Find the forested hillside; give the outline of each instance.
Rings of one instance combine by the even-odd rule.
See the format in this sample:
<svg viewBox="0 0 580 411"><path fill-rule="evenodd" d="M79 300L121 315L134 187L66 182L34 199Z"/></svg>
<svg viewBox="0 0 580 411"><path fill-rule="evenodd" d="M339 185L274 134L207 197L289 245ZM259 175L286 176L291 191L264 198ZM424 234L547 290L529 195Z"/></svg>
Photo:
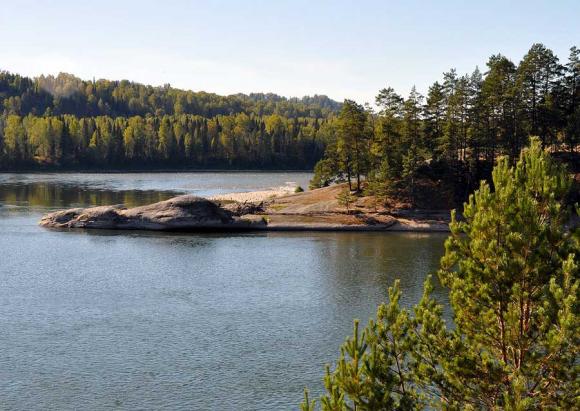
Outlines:
<svg viewBox="0 0 580 411"><path fill-rule="evenodd" d="M0 169L51 167L80 168L281 168L297 169L311 168L322 155L325 145L327 123L341 105L325 96L319 96L289 99L272 94L260 94L221 96L209 93L179 90L169 86L153 87L127 81L84 81L69 74L62 73L57 76L43 76L33 79L0 71Z"/></svg>
<svg viewBox="0 0 580 411"><path fill-rule="evenodd" d="M334 123L335 137L328 145L324 159L317 164L312 185L316 187L327 185L333 181L353 181L353 189L361 190L361 175L366 177L365 191L382 198L405 197L418 206L433 207L435 198L454 199L457 204L478 186L481 179L489 179L494 164L499 156L509 156L512 165L532 136L539 136L542 146L553 152L558 159L565 159L572 171L579 172L580 163L577 151L580 140L580 49L572 47L567 61L561 62L553 52L541 44L534 44L518 65L500 54L489 57L484 73L478 69L471 73L460 76L454 69L444 73L442 80L434 83L429 89L426 98L413 88L406 99L391 88L381 90L375 100L379 110L377 114L352 101L345 101L340 114Z"/></svg>
<svg viewBox="0 0 580 411"><path fill-rule="evenodd" d="M423 174L436 182L435 189L454 191L449 195L461 198L474 189L480 179L488 177L497 157L506 154L514 160L531 136L539 136L544 146L556 151L574 152L580 140L580 50L572 46L568 60L561 62L553 52L541 44L534 44L518 65L502 54L490 56L485 69L462 75L452 69L430 87L425 98L414 87L406 99L390 87L380 90L376 99L377 111L348 100L341 104L322 96L289 99L271 94L219 96L210 93L179 90L169 86L155 87L124 81L83 81L71 75L43 76L33 79L0 71L0 168L6 170L47 167L76 169L91 168L234 168L307 169L317 164L313 186L322 186L336 180L356 179L359 190L361 175L368 179L367 189L379 196L398 191L412 198L426 191L417 184Z"/></svg>

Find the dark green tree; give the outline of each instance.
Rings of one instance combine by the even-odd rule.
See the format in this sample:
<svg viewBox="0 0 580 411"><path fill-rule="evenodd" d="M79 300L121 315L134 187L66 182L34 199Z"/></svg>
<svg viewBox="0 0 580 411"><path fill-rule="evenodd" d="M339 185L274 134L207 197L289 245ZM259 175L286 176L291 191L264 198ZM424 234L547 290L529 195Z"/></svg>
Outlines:
<svg viewBox="0 0 580 411"><path fill-rule="evenodd" d="M556 138L554 130L558 116L555 112L557 108L551 94L561 80L563 69L553 52L541 44L537 43L532 46L519 65L517 71L517 84L520 102L527 121L526 126L529 135L540 135L543 145L552 144Z"/></svg>
<svg viewBox="0 0 580 411"><path fill-rule="evenodd" d="M368 154L367 121L367 113L364 107L350 100L345 100L338 118L337 131L337 150L340 166L346 175L349 187L352 191L351 178L355 176L356 182L356 191L360 193L361 187L361 176L367 172L369 159Z"/></svg>
<svg viewBox="0 0 580 411"><path fill-rule="evenodd" d="M432 296L433 282L427 278L423 299L411 311L399 307L400 293L398 283L390 290L388 303L380 306L376 317L361 333L356 321L354 335L345 342L335 369L326 368L325 391L320 403L323 410L470 409L507 409L511 410L576 409L580 405L578 372L580 368L578 356L580 347L578 306L580 248L577 235L565 227L570 214L564 202L572 180L542 149L539 139L534 139L530 148L523 151L517 164L510 168L508 158L502 158L493 172L494 191L485 181L465 205L462 220L452 220L451 231L438 275L442 285L448 290L453 316L453 325L445 323L442 307Z"/></svg>
<svg viewBox="0 0 580 411"><path fill-rule="evenodd" d="M405 180L408 186L408 191L413 198L415 186L415 176L420 165L424 162L426 155L424 147L423 132L422 128L423 124L421 120L422 104L423 97L416 91L415 87L413 87L409 96L405 101L403 107L403 114L401 132L401 138L403 149L404 147L402 162L402 173L401 177Z"/></svg>

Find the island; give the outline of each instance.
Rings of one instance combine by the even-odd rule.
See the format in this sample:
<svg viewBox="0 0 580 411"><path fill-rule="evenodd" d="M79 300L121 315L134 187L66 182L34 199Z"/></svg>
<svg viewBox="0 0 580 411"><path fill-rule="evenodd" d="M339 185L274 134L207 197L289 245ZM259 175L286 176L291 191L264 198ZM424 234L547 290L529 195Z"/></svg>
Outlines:
<svg viewBox="0 0 580 411"><path fill-rule="evenodd" d="M73 229L150 230L165 231L252 231L256 230L279 231L415 231L419 232L448 231L450 210L387 209L377 206L372 196L357 196L348 207L341 205L338 199L346 184L336 184L331 186L293 194L283 189L244 193L236 193L204 198L191 195L184 195L149 205L131 208L118 205L70 209L47 214L39 221L42 227Z"/></svg>

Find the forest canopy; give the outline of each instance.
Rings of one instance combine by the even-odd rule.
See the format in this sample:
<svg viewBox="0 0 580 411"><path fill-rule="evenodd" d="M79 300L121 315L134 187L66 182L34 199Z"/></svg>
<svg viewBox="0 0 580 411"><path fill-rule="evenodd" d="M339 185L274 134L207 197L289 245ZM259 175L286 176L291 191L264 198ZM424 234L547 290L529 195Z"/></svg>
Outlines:
<svg viewBox="0 0 580 411"><path fill-rule="evenodd" d="M425 282L423 297L410 309L402 307L399 280L389 290L389 301L379 306L376 316L361 331L357 320L352 334L341 347L339 357L333 369L328 364L324 381L325 391L318 402L311 401L307 393L301 407L302 411L329 410L570 410L579 408L578 352L580 348L578 310L580 231L567 225L571 215L565 200L572 185L572 178L541 146L539 139L535 136L511 168L507 157L500 158L492 173L493 189L484 181L464 205L461 219L456 219L453 211L449 235L437 275L439 285L429 275ZM442 286L451 308L450 318L444 314L444 300L435 299L434 286Z"/></svg>
<svg viewBox="0 0 580 411"><path fill-rule="evenodd" d="M0 169L8 170L40 168L164 168L311 169L316 165L312 187L320 187L337 180L356 181L356 190L361 190L361 177L367 181L367 187L377 195L402 189L410 198L422 190L417 184L422 173L447 184L463 198L476 187L479 180L489 179L494 162L500 155L507 155L514 161L531 136L539 136L543 146L555 151L575 152L580 142L580 50L573 46L566 61L561 61L548 47L535 43L518 64L500 54L490 56L484 71L477 68L471 73L460 75L452 68L430 87L425 97L414 87L406 98L388 86L378 92L375 108L347 100L341 104L325 96L287 98L272 94L260 94L220 96L212 93L187 91L166 86L154 87L128 81L82 80L69 74L31 78L0 71Z"/></svg>
<svg viewBox="0 0 580 411"><path fill-rule="evenodd" d="M460 75L453 69L443 74L443 78L432 85L424 97L414 87L405 99L389 86L380 90L376 98L377 112L347 99L333 124L335 138L328 144L324 158L316 166L312 187L321 187L336 181L356 181L355 190L361 191L361 175L366 177L366 188L371 194L382 196L395 192L405 195L415 201L426 187L418 187L418 182L429 179L437 184L436 192L449 191L449 196L464 201L482 179L490 179L493 166L499 156L508 156L511 164L515 163L522 148L526 146L532 136L538 136L543 147L553 152L562 152L573 159L580 142L580 49L572 47L567 61L562 63L552 51L541 44L534 44L517 65L501 54L489 57L484 73L478 67L471 73Z"/></svg>
<svg viewBox="0 0 580 411"><path fill-rule="evenodd" d="M41 76L35 79L0 71L0 169L34 168L40 166L80 168L160 167L171 168L276 168L299 169L311 168L322 155L325 145L325 126L341 105L325 96L287 98L272 94L260 94L221 96L211 93L180 90L166 85L158 88L128 81L85 81L63 72L56 76Z"/></svg>

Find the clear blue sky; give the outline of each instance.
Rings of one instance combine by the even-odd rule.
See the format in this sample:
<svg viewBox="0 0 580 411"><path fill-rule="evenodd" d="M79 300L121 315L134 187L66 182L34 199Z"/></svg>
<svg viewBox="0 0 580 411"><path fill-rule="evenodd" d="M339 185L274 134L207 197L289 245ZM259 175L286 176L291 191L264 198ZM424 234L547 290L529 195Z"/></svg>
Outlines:
<svg viewBox="0 0 580 411"><path fill-rule="evenodd" d="M287 96L326 94L335 99L352 98L360 102L372 102L378 90L387 85L406 95L414 83L422 93L449 68L456 67L460 73L471 71L478 65L483 69L489 55L501 52L517 63L533 42L541 42L554 50L561 60L567 60L569 46L580 45L580 0L525 1L493 0L475 2L470 0L410 1L321 0L159 1L55 1L3 0L0 8L0 68L27 75L70 72L84 78L128 79L155 85L167 83L182 88L228 94L239 92L273 92Z"/></svg>

